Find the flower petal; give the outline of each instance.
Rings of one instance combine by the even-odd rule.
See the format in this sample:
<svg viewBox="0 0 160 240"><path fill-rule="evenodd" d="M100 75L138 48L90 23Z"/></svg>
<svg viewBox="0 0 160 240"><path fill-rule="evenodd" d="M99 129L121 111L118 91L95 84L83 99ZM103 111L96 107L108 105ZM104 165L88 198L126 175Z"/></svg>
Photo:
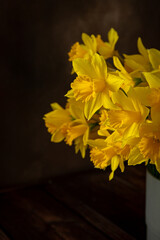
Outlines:
<svg viewBox="0 0 160 240"><path fill-rule="evenodd" d="M128 162L128 165L134 165L141 164L141 163L146 161L148 160L144 158L143 155L142 155L137 147L136 147L131 150Z"/></svg>
<svg viewBox="0 0 160 240"><path fill-rule="evenodd" d="M87 33L82 33L82 39L84 43L87 47L87 48L92 50L93 52L94 53L95 53L97 48L97 44L96 39L94 35L91 35L91 37L86 34Z"/></svg>
<svg viewBox="0 0 160 240"><path fill-rule="evenodd" d="M86 59L78 58L74 60L73 61L73 66L74 70L77 74L78 75L86 75L92 78L96 78L96 73L90 61Z"/></svg>
<svg viewBox="0 0 160 240"><path fill-rule="evenodd" d="M109 90L114 92L117 91L118 91L118 90L122 85L124 81L123 79L118 76L114 74L109 73L107 77L106 81L108 85Z"/></svg>
<svg viewBox="0 0 160 240"><path fill-rule="evenodd" d="M110 45L111 43L112 48L114 48L117 41L118 41L119 37L117 31L115 31L112 27L108 33L108 38Z"/></svg>
<svg viewBox="0 0 160 240"><path fill-rule="evenodd" d="M62 134L62 133L58 128L58 131L57 129L53 135L52 134L51 141L56 143L61 142L64 138L64 134Z"/></svg>
<svg viewBox="0 0 160 240"><path fill-rule="evenodd" d="M147 59L148 59L148 54L147 50L144 46L140 37L139 36L137 43L139 52Z"/></svg>
<svg viewBox="0 0 160 240"><path fill-rule="evenodd" d="M101 108L103 104L101 93L97 93L95 98L92 99L85 103L84 109L84 113L85 117L89 120L97 110Z"/></svg>
<svg viewBox="0 0 160 240"><path fill-rule="evenodd" d="M143 73L151 89L152 88L160 88L160 73L146 72Z"/></svg>
<svg viewBox="0 0 160 240"><path fill-rule="evenodd" d="M158 69L160 65L160 51L156 49L153 48L148 50L149 58L150 61L152 65L153 69Z"/></svg>

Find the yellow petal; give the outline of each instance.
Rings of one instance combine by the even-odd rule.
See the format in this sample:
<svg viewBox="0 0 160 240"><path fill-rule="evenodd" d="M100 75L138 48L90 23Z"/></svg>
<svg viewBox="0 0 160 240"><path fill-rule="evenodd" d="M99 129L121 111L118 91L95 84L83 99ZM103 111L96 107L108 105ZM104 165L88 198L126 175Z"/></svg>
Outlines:
<svg viewBox="0 0 160 240"><path fill-rule="evenodd" d="M144 57L141 55L137 55L139 54L129 56L125 54L124 53L125 60L125 64L130 68L133 70L145 71L148 70L148 66L146 64Z"/></svg>
<svg viewBox="0 0 160 240"><path fill-rule="evenodd" d="M95 53L97 48L97 44L96 39L94 35L91 35L91 37L86 34L87 33L82 33L82 39L84 43L87 47L87 48L92 50L93 52L94 53Z"/></svg>
<svg viewBox="0 0 160 240"><path fill-rule="evenodd" d="M158 73L145 72L143 73L151 89L152 88L160 88L160 74Z"/></svg>
<svg viewBox="0 0 160 240"><path fill-rule="evenodd" d="M101 79L103 78L104 80L107 76L107 67L106 62L103 57L98 54L94 54L92 58L92 65L94 69L94 70L96 73L96 78Z"/></svg>
<svg viewBox="0 0 160 240"><path fill-rule="evenodd" d="M152 65L153 69L158 69L160 65L160 51L156 49L153 48L148 50L149 58L150 61Z"/></svg>
<svg viewBox="0 0 160 240"><path fill-rule="evenodd" d="M116 155L112 157L111 162L111 169L113 172L118 168L119 162L119 157Z"/></svg>
<svg viewBox="0 0 160 240"><path fill-rule="evenodd" d="M82 138L78 137L80 138L75 139L75 151L76 155L80 150L82 158L85 158L86 148L87 150L87 145L84 145Z"/></svg>
<svg viewBox="0 0 160 240"><path fill-rule="evenodd" d="M63 109L59 104L55 102L56 103L52 103L51 105L51 108L54 110L61 109L62 110Z"/></svg>
<svg viewBox="0 0 160 240"><path fill-rule="evenodd" d="M141 164L141 163L146 161L148 160L144 158L143 155L142 155L137 147L136 147L131 150L128 162L128 165L134 165Z"/></svg>
<svg viewBox="0 0 160 240"><path fill-rule="evenodd" d="M137 43L139 52L147 59L148 59L148 54L147 50L144 46L140 37L139 36L138 41Z"/></svg>
<svg viewBox="0 0 160 240"><path fill-rule="evenodd" d="M83 120L85 119L84 116L84 105L81 101L77 101L73 98L72 97L69 101L69 111L74 119L79 119Z"/></svg>
<svg viewBox="0 0 160 240"><path fill-rule="evenodd" d="M73 67L77 75L84 75L88 76L93 79L105 79L107 76L107 66L105 61L103 57L96 53L92 56L91 60L83 59L77 59L73 60Z"/></svg>
<svg viewBox="0 0 160 240"><path fill-rule="evenodd" d="M119 107L113 103L111 99L110 98L107 93L103 92L101 94L102 104L103 102L103 107L107 109L119 109Z"/></svg>
<svg viewBox="0 0 160 240"><path fill-rule="evenodd" d="M107 59L113 56L113 50L111 46L106 42L105 41L105 46L100 46L99 51L99 53L105 58L103 59Z"/></svg>
<svg viewBox="0 0 160 240"><path fill-rule="evenodd" d="M115 31L112 27L108 33L108 38L109 42L112 46L114 49L116 42L117 42L119 37L117 31Z"/></svg>
<svg viewBox="0 0 160 240"><path fill-rule="evenodd" d="M153 121L155 124L159 124L160 122L160 105L158 105L151 108L151 117Z"/></svg>
<svg viewBox="0 0 160 240"><path fill-rule="evenodd" d="M85 117L89 120L90 120L94 113L102 107L103 103L101 93L97 93L95 97L95 98L92 99L85 103L84 111Z"/></svg>
<svg viewBox="0 0 160 240"><path fill-rule="evenodd" d="M135 122L133 122L131 126L128 127L125 131L123 135L124 139L125 139L132 137L136 137L134 138L139 137L139 124Z"/></svg>
<svg viewBox="0 0 160 240"><path fill-rule="evenodd" d="M112 180L114 176L114 172L111 172L109 176L109 181L111 181Z"/></svg>
<svg viewBox="0 0 160 240"><path fill-rule="evenodd" d="M148 98L149 93L150 95L151 89L148 87L135 87L134 90L134 94L135 98L139 99L140 102L146 106L150 106L150 102Z"/></svg>
<svg viewBox="0 0 160 240"><path fill-rule="evenodd" d="M97 148L101 149L106 147L106 143L104 139L97 139L93 140L89 139L87 143L92 147L99 147Z"/></svg>
<svg viewBox="0 0 160 240"><path fill-rule="evenodd" d="M64 109L58 109L53 111L52 111L46 114L45 113L44 119L46 124L52 125L57 128L61 126L63 124L71 121L71 119L70 115L68 111Z"/></svg>
<svg viewBox="0 0 160 240"><path fill-rule="evenodd" d="M113 62L116 68L119 69L122 73L126 73L126 71L122 64L117 56L113 56Z"/></svg>
<svg viewBox="0 0 160 240"><path fill-rule="evenodd" d="M112 96L113 103L117 103L121 106L122 106L124 110L128 110L129 111L133 110L133 111L135 110L132 103L129 99L124 93L123 91L119 90L118 92L114 92L112 95Z"/></svg>
<svg viewBox="0 0 160 240"><path fill-rule="evenodd" d="M119 162L119 157L116 155L112 157L111 162L111 169L112 171L110 175L109 176L109 180L112 180L114 176L114 171L118 168Z"/></svg>
<svg viewBox="0 0 160 240"><path fill-rule="evenodd" d="M78 75L83 75L81 76L85 75L88 76L92 78L96 78L96 74L95 70L92 65L90 61L86 59L78 58L74 60L73 61L73 66L74 70L77 74Z"/></svg>
<svg viewBox="0 0 160 240"><path fill-rule="evenodd" d="M85 132L83 136L83 144L86 145L87 145L88 140L89 136L89 127L87 127Z"/></svg>
<svg viewBox="0 0 160 240"><path fill-rule="evenodd" d="M65 95L65 97L72 98L74 97L74 93L73 89L70 89Z"/></svg>
<svg viewBox="0 0 160 240"><path fill-rule="evenodd" d="M118 91L118 90L122 85L124 81L123 79L118 76L114 74L110 74L112 73L108 74L108 76L106 80L106 81L108 85L109 90L114 92L117 91Z"/></svg>
<svg viewBox="0 0 160 240"><path fill-rule="evenodd" d="M119 166L121 170L121 172L124 172L124 168L125 168L124 166L124 162L122 158L120 158L120 161Z"/></svg>
<svg viewBox="0 0 160 240"><path fill-rule="evenodd" d="M68 145L69 144L71 146L74 139L75 139L85 134L86 129L87 131L87 126L84 124L80 124L78 125L69 127L67 131L66 141Z"/></svg>
<svg viewBox="0 0 160 240"><path fill-rule="evenodd" d="M61 134L63 133L59 130L55 131L56 132L52 135L51 140L51 141L56 143L61 142L64 138L64 134Z"/></svg>

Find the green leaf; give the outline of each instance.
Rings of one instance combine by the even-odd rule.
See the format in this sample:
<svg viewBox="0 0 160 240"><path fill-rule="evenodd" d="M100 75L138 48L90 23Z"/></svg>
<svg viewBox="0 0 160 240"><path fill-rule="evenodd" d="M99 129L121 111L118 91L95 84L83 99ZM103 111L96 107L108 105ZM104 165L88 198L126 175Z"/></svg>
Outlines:
<svg viewBox="0 0 160 240"><path fill-rule="evenodd" d="M135 83L134 87L138 86L142 81L142 79L140 78L133 78L133 80Z"/></svg>

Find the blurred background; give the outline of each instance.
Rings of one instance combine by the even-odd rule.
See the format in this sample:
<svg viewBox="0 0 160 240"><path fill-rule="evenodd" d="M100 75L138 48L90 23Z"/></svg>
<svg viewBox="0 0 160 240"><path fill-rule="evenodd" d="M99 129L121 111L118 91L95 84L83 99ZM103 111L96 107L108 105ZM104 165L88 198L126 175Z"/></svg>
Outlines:
<svg viewBox="0 0 160 240"><path fill-rule="evenodd" d="M107 41L107 33L111 27L115 28L118 32L120 38L116 46L122 53L131 54L137 52L137 39L140 35L146 48L153 47L159 49L160 37L160 1L130 0L94 0L90 1L83 0L79 1L63 0L56 1L46 0L34 0L30 1L24 0L0 0L1 24L1 66L0 77L1 81L0 88L0 93L2 106L1 113L1 145L2 151L0 169L0 187L6 187L24 184L37 183L47 180L54 176L93 167L89 160L88 156L84 159L74 153L74 146L70 147L63 143L55 144L50 142L50 135L44 125L43 115L51 110L50 103L57 101L64 107L66 100L64 96L70 87L71 79L71 64L68 60L67 54L70 49L71 45L77 41L81 41L81 33L84 32L88 34L101 34L104 41Z"/></svg>

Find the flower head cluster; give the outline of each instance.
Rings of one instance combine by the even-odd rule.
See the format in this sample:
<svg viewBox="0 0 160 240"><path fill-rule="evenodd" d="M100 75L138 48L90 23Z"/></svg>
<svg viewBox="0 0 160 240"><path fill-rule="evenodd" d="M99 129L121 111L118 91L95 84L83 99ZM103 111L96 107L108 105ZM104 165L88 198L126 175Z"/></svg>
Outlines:
<svg viewBox="0 0 160 240"><path fill-rule="evenodd" d="M115 170L119 167L123 173L125 165L124 161L131 165L141 164L142 162L154 164L160 173L160 51L154 48L146 49L143 44L141 38L138 38L137 44L139 53L134 55L128 55L124 54L121 56L115 48L116 43L119 37L116 31L112 28L108 33L108 41L104 42L99 34L97 37L93 35L89 36L83 32L82 37L82 45L78 42L73 45L69 53L69 59L72 63L73 71L75 78L71 84L71 89L66 93L67 101L65 109L55 103L51 105L53 110L44 116L45 124L52 136L50 141L59 142L63 140L69 145L75 144L76 153L80 150L82 157L85 157L86 148L90 148L90 158L96 168L104 169L111 165L111 172L109 179L113 178Z"/></svg>

